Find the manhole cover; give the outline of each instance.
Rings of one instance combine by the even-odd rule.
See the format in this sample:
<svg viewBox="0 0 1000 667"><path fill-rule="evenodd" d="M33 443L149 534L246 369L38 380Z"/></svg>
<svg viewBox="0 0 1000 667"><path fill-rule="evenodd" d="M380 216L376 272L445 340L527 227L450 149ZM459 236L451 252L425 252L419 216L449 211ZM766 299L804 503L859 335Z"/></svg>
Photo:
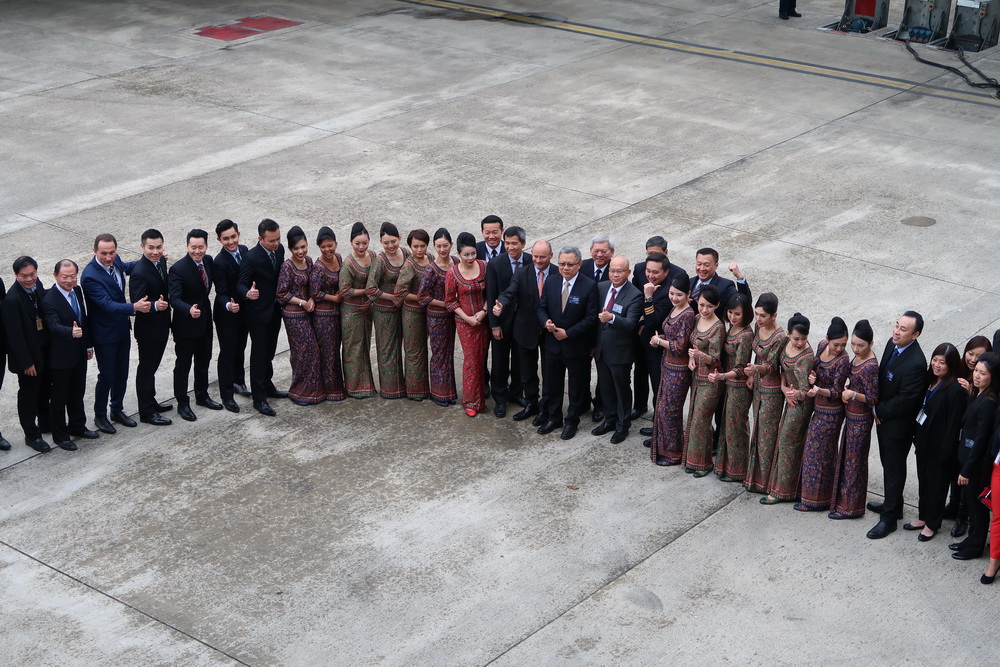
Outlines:
<svg viewBox="0 0 1000 667"><path fill-rule="evenodd" d="M930 227L937 223L934 218L923 216L915 216L904 218L901 222L905 225L917 227Z"/></svg>

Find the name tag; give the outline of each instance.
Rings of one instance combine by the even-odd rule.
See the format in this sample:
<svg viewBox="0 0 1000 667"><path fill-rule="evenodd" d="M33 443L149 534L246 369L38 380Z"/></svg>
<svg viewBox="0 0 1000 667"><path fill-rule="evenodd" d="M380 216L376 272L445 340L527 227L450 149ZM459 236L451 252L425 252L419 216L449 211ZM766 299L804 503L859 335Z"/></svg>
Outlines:
<svg viewBox="0 0 1000 667"><path fill-rule="evenodd" d="M919 425L923 425L927 419L927 415L923 409L921 409L916 417L916 421Z"/></svg>
<svg viewBox="0 0 1000 667"><path fill-rule="evenodd" d="M886 380L890 382L893 381L894 376L892 371L890 371L886 373Z"/></svg>
<svg viewBox="0 0 1000 667"><path fill-rule="evenodd" d="M570 296L568 300L569 305L570 304L580 304L580 297L578 296Z"/></svg>
<svg viewBox="0 0 1000 667"><path fill-rule="evenodd" d="M618 304L614 304L612 307L612 312L618 314L622 313L623 311L622 305Z"/></svg>
<svg viewBox="0 0 1000 667"><path fill-rule="evenodd" d="M42 319L38 318L36 318L36 331L40 331L44 330L44 323Z"/></svg>
<svg viewBox="0 0 1000 667"><path fill-rule="evenodd" d="M970 448L970 449L974 447L974 439L967 439L969 438L965 439L963 443L966 448Z"/></svg>

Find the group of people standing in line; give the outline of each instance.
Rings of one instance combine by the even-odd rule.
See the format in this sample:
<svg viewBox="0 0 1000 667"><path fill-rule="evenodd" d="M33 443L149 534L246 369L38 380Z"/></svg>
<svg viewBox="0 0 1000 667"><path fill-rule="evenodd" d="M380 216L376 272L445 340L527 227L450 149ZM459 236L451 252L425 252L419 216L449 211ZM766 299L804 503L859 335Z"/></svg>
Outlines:
<svg viewBox="0 0 1000 667"><path fill-rule="evenodd" d="M736 281L718 276L719 255L712 247L697 250L693 277L667 259L667 240L655 235L646 242L646 259L633 267L605 234L592 238L587 260L575 245L554 252L549 241L538 240L527 253L525 231L491 215L480 221L481 240L467 232L411 230L403 243L395 224L381 224L378 255L362 222L353 224L346 260L330 227L318 230L316 261L309 256L309 239L298 225L287 232L287 259L278 224L267 218L258 225L258 242L252 249L241 244L238 224L224 219L214 230L222 249L212 258L204 229L187 233L185 256L168 267L162 233L150 228L141 234L142 259L124 263L110 233L96 236L93 256L77 285L78 265L67 258L55 264L53 288L43 288L35 259L20 256L13 265L17 285L4 293L0 346L19 381L18 414L28 447L48 452L44 431L63 449L76 450L71 437L98 438L87 426L83 400L88 359L98 359L93 423L106 435L137 424L123 410L133 328L139 353L136 387L140 421L162 427L172 422L162 414L174 406L156 399L154 376L172 333L176 355L172 384L180 418L196 421L187 390L193 365L195 403L208 409L241 411L234 394L252 396L254 410L274 417L268 399L286 398L300 405L376 396L454 405L458 400L454 354L456 335L462 348L462 407L470 418L486 410L489 393L496 418L505 418L509 403L521 406L513 420L531 420L540 435L559 430L564 441L575 437L582 417L592 408L593 434L621 444L654 398L652 426L641 429L653 463L741 484L767 505L791 501L799 511L827 511L830 519L852 519L865 514L871 428L877 426L886 499L866 506L881 515L869 538L887 537L902 517L907 455L915 446L919 486L918 520L903 525L925 542L936 536L945 518L955 518L952 534L965 540L950 545L957 560L981 558L990 534L990 563L981 581L991 584L1000 567L1000 520L989 518L991 486L1000 492L1000 358L982 335L969 341L962 356L950 342L935 347L928 365L918 342L924 319L912 310L901 315L880 359L873 350L874 332L865 319L852 328L836 317L815 349L809 344L810 320L797 312L781 328L776 295L765 292L753 304L750 287L735 263L729 265ZM291 385L287 393L274 387L272 362L282 321L290 344ZM213 322L219 338L219 403L208 395L208 373L213 347ZM250 389L244 381L244 354L250 338ZM369 352L374 331L378 387ZM597 370L597 391L591 392L592 362Z"/></svg>

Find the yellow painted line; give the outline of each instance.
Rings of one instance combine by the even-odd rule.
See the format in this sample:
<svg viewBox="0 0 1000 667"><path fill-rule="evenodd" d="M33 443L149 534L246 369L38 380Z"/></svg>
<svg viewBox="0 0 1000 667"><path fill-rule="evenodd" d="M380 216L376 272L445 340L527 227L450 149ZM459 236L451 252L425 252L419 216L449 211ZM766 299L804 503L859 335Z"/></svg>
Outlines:
<svg viewBox="0 0 1000 667"><path fill-rule="evenodd" d="M996 107L1000 107L1000 100L986 94L975 94L927 85L917 82L788 60L727 50L569 22L558 22L534 16L488 7L445 0L400 0L406 3L475 14L608 39L733 61L893 89L925 95Z"/></svg>

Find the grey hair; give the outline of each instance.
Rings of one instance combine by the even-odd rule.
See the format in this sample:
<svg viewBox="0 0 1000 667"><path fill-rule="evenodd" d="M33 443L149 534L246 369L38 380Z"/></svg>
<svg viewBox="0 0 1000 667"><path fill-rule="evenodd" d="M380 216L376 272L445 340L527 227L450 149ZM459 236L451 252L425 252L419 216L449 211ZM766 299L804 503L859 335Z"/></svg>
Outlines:
<svg viewBox="0 0 1000 667"><path fill-rule="evenodd" d="M559 254L571 254L575 256L577 262L580 262L582 260L582 256L581 252L579 248L575 246L565 246L560 249Z"/></svg>
<svg viewBox="0 0 1000 667"><path fill-rule="evenodd" d="M613 239L607 235L603 234L598 234L591 239L590 247L593 248L594 245L600 243L608 243L611 251L615 251L615 243Z"/></svg>

